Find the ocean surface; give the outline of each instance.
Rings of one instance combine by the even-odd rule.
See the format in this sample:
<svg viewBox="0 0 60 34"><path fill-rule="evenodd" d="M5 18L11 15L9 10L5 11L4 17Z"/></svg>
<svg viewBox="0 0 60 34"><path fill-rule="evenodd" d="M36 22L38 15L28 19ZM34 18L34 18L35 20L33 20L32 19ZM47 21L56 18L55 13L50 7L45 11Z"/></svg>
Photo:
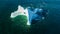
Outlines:
<svg viewBox="0 0 60 34"><path fill-rule="evenodd" d="M0 0L0 34L60 34L60 0ZM15 11L16 10L17 10L18 5L20 5L24 7L25 8L28 6L33 5L33 7L35 7L36 9L36 7L40 8L40 5L43 9L44 8L48 9L49 12L46 18L44 18L46 19L41 22L38 22L34 24L31 25L31 27L30 25L28 29L23 27L19 27L22 25L15 25L15 22L12 21L10 17L11 13Z"/></svg>

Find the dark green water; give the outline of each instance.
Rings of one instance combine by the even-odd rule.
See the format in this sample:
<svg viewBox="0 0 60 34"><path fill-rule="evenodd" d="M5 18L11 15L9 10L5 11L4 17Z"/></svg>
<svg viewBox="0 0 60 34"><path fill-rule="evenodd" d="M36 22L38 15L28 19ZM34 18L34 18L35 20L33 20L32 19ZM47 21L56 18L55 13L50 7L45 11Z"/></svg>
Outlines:
<svg viewBox="0 0 60 34"><path fill-rule="evenodd" d="M60 34L60 0L45 0L47 1L43 0L43 1L39 0L35 0L31 1L33 0L26 2L26 0L25 1L23 0L0 0L0 34ZM38 6L39 8L40 4L44 5L45 6L44 8L47 8L49 11L49 13L45 20L41 22L37 23L33 25L31 25L31 27L28 32L27 28L26 30L21 29L23 28L18 25L19 26L15 25L12 25L16 22L11 21L10 17L11 13L12 12L16 10L17 10L17 8L18 4L19 4L25 7L30 5L32 2L33 6L37 7ZM41 2L46 2L46 7L45 5L45 4L42 4L43 3ZM40 2L38 1L42 1Z"/></svg>

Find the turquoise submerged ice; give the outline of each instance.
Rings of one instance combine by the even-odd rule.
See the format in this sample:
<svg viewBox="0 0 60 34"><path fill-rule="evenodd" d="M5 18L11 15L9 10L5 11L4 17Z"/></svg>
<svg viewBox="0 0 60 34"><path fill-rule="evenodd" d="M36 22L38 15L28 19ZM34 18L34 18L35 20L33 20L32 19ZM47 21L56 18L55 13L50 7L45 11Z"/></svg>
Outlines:
<svg viewBox="0 0 60 34"><path fill-rule="evenodd" d="M31 24L32 22L32 20L39 21L46 19L45 18L46 13L47 15L47 9L45 12L44 9L40 8L36 8L34 9L30 7L28 8L29 20ZM44 14L43 15L43 13L44 13Z"/></svg>

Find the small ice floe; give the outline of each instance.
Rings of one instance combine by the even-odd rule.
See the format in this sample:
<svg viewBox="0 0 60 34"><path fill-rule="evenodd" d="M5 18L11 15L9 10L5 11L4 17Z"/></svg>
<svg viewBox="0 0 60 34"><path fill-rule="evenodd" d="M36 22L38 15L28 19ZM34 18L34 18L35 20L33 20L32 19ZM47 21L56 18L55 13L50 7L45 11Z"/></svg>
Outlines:
<svg viewBox="0 0 60 34"><path fill-rule="evenodd" d="M19 5L17 10L13 12L12 12L10 17L13 18L14 18L19 15L25 15L24 12L24 8Z"/></svg>
<svg viewBox="0 0 60 34"><path fill-rule="evenodd" d="M45 19L45 15L49 14L48 13L48 11L41 8L36 8L32 10L32 8L31 7L27 7L25 10L24 7L23 7L19 5L18 4L18 9L16 11L12 12L10 17L13 18L14 18L19 15L22 15L27 16L27 25L31 25L31 23L33 19L37 21L38 20L39 21L40 20L41 22L41 18L43 21Z"/></svg>
<svg viewBox="0 0 60 34"><path fill-rule="evenodd" d="M25 10L22 6L18 5L18 9L16 11L12 12L10 17L13 18L14 18L19 15L23 15L27 16L27 25L31 25L29 20L28 9L26 8Z"/></svg>
<svg viewBox="0 0 60 34"><path fill-rule="evenodd" d="M45 18L46 17L42 17L43 21Z"/></svg>

